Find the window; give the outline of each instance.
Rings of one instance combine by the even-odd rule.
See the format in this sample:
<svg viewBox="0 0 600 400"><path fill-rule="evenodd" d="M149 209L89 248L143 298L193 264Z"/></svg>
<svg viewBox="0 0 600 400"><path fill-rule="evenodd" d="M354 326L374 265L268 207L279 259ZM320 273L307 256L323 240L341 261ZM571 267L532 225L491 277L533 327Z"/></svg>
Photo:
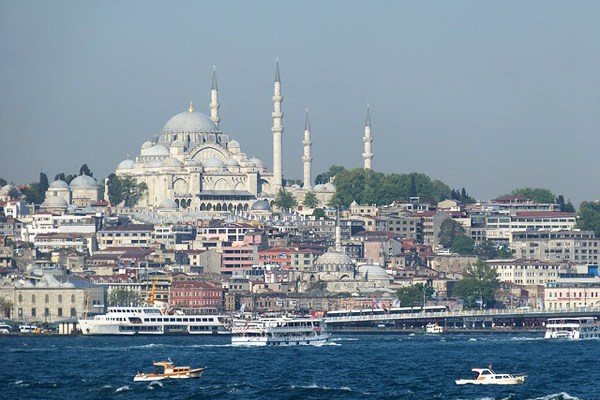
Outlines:
<svg viewBox="0 0 600 400"><path fill-rule="evenodd" d="M63 312L62 308L59 308L58 307L57 312L58 317L62 317L63 316Z"/></svg>
<svg viewBox="0 0 600 400"><path fill-rule="evenodd" d="M36 297L37 296L33 295L32 294L31 299L32 304L35 304L36 302Z"/></svg>
<svg viewBox="0 0 600 400"><path fill-rule="evenodd" d="M75 303L75 295L73 295L75 294L71 295L71 302L74 303Z"/></svg>
<svg viewBox="0 0 600 400"><path fill-rule="evenodd" d="M58 302L61 303L62 303L62 294L59 294L58 297Z"/></svg>
<svg viewBox="0 0 600 400"><path fill-rule="evenodd" d="M46 304L49 303L49 296L47 293L45 296L45 302Z"/></svg>
<svg viewBox="0 0 600 400"><path fill-rule="evenodd" d="M32 308L31 311L31 316L34 317L36 316L36 308Z"/></svg>
<svg viewBox="0 0 600 400"><path fill-rule="evenodd" d="M76 318L77 316L76 308L72 307L71 309L70 316L72 318Z"/></svg>

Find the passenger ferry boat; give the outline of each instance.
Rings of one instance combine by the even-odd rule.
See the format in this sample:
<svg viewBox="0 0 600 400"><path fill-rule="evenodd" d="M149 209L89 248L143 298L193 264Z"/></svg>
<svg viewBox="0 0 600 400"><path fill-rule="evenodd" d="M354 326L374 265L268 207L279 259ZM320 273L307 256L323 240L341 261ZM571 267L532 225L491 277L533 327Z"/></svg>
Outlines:
<svg viewBox="0 0 600 400"><path fill-rule="evenodd" d="M575 317L573 318L552 318L547 320L545 338L548 339L570 339L574 340L581 339L596 339L600 338L600 324L597 322L595 317Z"/></svg>
<svg viewBox="0 0 600 400"><path fill-rule="evenodd" d="M331 335L327 330L325 320L321 318L314 318L304 317L296 318L280 317L268 318L264 317L260 318L247 320L243 319L237 319L233 321L232 330L232 345L237 346L283 346L306 345L322 345L330 341Z"/></svg>
<svg viewBox="0 0 600 400"><path fill-rule="evenodd" d="M109 307L107 314L97 315L89 319L79 319L78 322L82 335L146 335L201 334L230 334L227 324L227 317L219 315L187 315L180 311L169 311L165 308L153 307L117 307Z"/></svg>
<svg viewBox="0 0 600 400"><path fill-rule="evenodd" d="M430 323L426 325L426 333L429 334L440 334L444 333L444 327L435 323Z"/></svg>

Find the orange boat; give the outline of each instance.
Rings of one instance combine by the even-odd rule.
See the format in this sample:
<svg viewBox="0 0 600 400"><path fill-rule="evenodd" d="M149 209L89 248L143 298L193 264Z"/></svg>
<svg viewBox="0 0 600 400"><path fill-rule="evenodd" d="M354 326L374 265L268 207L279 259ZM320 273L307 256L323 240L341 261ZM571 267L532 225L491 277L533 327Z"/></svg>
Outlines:
<svg viewBox="0 0 600 400"><path fill-rule="evenodd" d="M153 362L154 367L163 367L163 372L147 373L139 373L134 377L133 381L155 381L167 379L179 379L200 378L202 374L206 369L206 367L193 369L188 366L176 367L171 360L167 361Z"/></svg>

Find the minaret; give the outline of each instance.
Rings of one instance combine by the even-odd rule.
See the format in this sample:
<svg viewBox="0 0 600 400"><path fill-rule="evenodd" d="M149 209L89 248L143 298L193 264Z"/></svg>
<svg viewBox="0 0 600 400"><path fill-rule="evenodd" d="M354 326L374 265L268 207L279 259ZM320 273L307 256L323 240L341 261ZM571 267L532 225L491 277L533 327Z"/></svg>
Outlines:
<svg viewBox="0 0 600 400"><path fill-rule="evenodd" d="M336 212L336 216L335 237L335 251L338 252L342 252L341 237L341 229L339 215L339 209L337 209Z"/></svg>
<svg viewBox="0 0 600 400"><path fill-rule="evenodd" d="M218 91L216 73L216 66L213 66L213 72L211 92L211 102L209 103L211 119L218 127L219 121L220 123L220 118L218 114L219 105L218 100Z"/></svg>
<svg viewBox="0 0 600 400"><path fill-rule="evenodd" d="M308 108L306 111L305 125L303 145L304 147L303 158L302 156L304 175L304 182L303 189L311 189L311 164L312 160L311 151L311 147L312 143L310 133L310 125L309 121Z"/></svg>
<svg viewBox="0 0 600 400"><path fill-rule="evenodd" d="M372 164L373 154L371 150L371 145L373 140L371 136L371 132L370 109L368 103L367 105L367 110L363 141L364 143L364 151L363 155L364 163L364 169L372 169Z"/></svg>
<svg viewBox="0 0 600 400"><path fill-rule="evenodd" d="M276 67L276 72L275 76L273 102L274 106L274 110L272 114L273 120L272 133L273 131L273 174L274 178L273 183L273 188L277 191L282 188L282 133L284 129L282 123L283 112L281 110L281 104L283 99L281 95L281 86L278 59L277 58Z"/></svg>

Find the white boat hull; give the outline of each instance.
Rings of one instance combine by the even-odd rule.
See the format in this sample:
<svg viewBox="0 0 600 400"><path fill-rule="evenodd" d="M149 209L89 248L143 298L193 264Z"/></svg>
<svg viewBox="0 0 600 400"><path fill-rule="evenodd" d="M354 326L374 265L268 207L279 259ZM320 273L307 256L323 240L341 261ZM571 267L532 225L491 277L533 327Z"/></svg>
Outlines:
<svg viewBox="0 0 600 400"><path fill-rule="evenodd" d="M262 337L258 338L240 337L232 336L232 346L250 346L254 347L267 346L286 346L309 345L317 346L324 345L330 342L331 336L330 334L325 334L317 337L307 338L302 337L285 339L269 338Z"/></svg>
<svg viewBox="0 0 600 400"><path fill-rule="evenodd" d="M499 385L509 385L522 384L525 380L525 376L518 376L518 377L502 379L488 379L484 380L470 379L464 379L454 381L458 385L474 384L477 385L488 385L492 384Z"/></svg>

